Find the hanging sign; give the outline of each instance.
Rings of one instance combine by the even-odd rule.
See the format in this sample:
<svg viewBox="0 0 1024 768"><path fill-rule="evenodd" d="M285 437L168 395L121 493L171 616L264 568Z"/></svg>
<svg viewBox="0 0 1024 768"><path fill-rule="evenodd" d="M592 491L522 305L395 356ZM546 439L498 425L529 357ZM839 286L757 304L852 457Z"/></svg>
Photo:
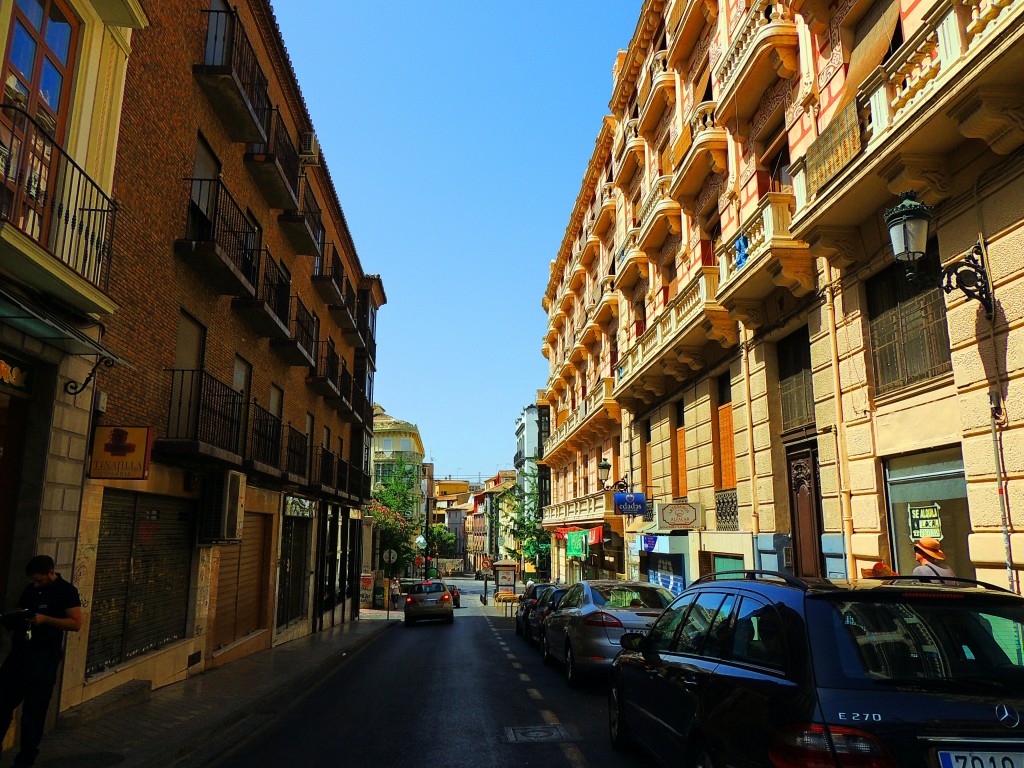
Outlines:
<svg viewBox="0 0 1024 768"><path fill-rule="evenodd" d="M677 530L697 530L703 528L703 512L702 505L698 503L676 502L674 503L660 503L656 504L658 524L658 529Z"/></svg>
<svg viewBox="0 0 1024 768"><path fill-rule="evenodd" d="M934 502L929 504L922 504L918 503L908 504L908 513L910 537L913 542L925 537L929 537L941 541L943 537L940 513L940 505Z"/></svg>
<svg viewBox="0 0 1024 768"><path fill-rule="evenodd" d="M112 479L143 480L148 478L153 439L152 427L97 426L94 431L89 476L94 479Z"/></svg>
<svg viewBox="0 0 1024 768"><path fill-rule="evenodd" d="M646 499L644 493L615 493L613 497L614 513L620 515L626 515L630 516L643 515L646 511Z"/></svg>
<svg viewBox="0 0 1024 768"><path fill-rule="evenodd" d="M588 532L584 530L569 532L566 539L566 557L576 557L583 558L586 554L587 548Z"/></svg>

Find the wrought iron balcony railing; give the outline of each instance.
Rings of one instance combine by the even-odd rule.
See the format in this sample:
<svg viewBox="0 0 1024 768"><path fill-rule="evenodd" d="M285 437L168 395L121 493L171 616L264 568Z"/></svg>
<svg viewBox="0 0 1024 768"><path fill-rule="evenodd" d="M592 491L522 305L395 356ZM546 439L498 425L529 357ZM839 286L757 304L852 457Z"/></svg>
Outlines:
<svg viewBox="0 0 1024 768"><path fill-rule="evenodd" d="M309 466L309 440L307 435L299 431L289 423L286 432L287 437L286 454L286 470L289 474L299 478L307 477Z"/></svg>
<svg viewBox="0 0 1024 768"><path fill-rule="evenodd" d="M247 447L246 458L277 470L281 469L282 453L282 441L283 425L281 419L266 409L253 402L250 423L250 432Z"/></svg>
<svg viewBox="0 0 1024 768"><path fill-rule="evenodd" d="M167 438L171 440L186 440L199 442L234 453L239 453L244 407L242 395L204 370L172 369Z"/></svg>
<svg viewBox="0 0 1024 768"><path fill-rule="evenodd" d="M220 179L188 178L187 182L190 190L188 203L184 241L193 245L210 244L215 245L233 273L233 281L225 275L221 277L215 272L209 272L218 287L224 287L232 293L250 294L257 284L260 270L260 235ZM234 289L228 284L236 281L239 274L248 284Z"/></svg>
<svg viewBox="0 0 1024 768"><path fill-rule="evenodd" d="M103 290L107 288L117 206L100 187L41 126L20 107L5 104L0 110L0 164L3 174L0 190L0 220L12 225L92 285Z"/></svg>

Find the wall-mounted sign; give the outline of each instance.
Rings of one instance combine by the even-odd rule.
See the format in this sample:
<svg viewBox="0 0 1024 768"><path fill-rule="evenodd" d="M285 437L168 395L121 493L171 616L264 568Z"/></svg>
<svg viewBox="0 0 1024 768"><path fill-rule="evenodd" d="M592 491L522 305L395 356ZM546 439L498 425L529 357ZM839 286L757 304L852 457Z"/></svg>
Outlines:
<svg viewBox="0 0 1024 768"><path fill-rule="evenodd" d="M615 514L626 515L630 516L643 515L647 508L645 495L641 493L615 493L613 497L614 511Z"/></svg>
<svg viewBox="0 0 1024 768"><path fill-rule="evenodd" d="M913 542L925 537L929 537L941 541L943 537L940 513L940 505L934 502L929 504L912 503L908 505L908 512L910 537Z"/></svg>
<svg viewBox="0 0 1024 768"><path fill-rule="evenodd" d="M110 426L97 426L94 433L89 476L94 479L112 479L143 480L148 478L154 430L150 427Z"/></svg>
<svg viewBox="0 0 1024 768"><path fill-rule="evenodd" d="M4 390L22 394L29 394L31 390L32 370L29 366L5 354L0 356L0 391Z"/></svg>
<svg viewBox="0 0 1024 768"><path fill-rule="evenodd" d="M697 530L703 528L703 509L701 503L675 502L673 503L656 503L657 520L659 529L678 530Z"/></svg>

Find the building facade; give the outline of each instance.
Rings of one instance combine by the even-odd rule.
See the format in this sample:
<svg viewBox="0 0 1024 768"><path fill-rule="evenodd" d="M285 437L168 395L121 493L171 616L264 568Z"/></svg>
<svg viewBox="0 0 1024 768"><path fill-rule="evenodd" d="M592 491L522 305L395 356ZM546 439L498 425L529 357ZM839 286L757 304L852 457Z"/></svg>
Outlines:
<svg viewBox="0 0 1024 768"><path fill-rule="evenodd" d="M163 685L357 615L362 505L368 500L376 310L386 301L379 276L364 274L268 1L254 0L233 8L215 2L208 10L183 2L162 2L132 34L123 97L116 106L121 128L109 124L93 143L117 150L110 190L119 218L92 295L105 332L97 366L80 370L77 401L91 419L71 448L80 458L78 495L63 493L64 532L76 548L69 571L83 598L83 629L68 638L60 701L62 710L138 679ZM109 40L106 62L127 56L128 38L122 30L87 29L90 17L76 11L70 40L88 44ZM101 3L103 13L127 14L135 3ZM49 0L46 17L51 25L64 4ZM101 46L76 58L78 65L105 50ZM30 21L28 11L16 10L14 24ZM101 213L80 218L99 227ZM107 93L108 83L94 82L96 93ZM42 34L50 42L63 39L51 31Z"/></svg>
<svg viewBox="0 0 1024 768"><path fill-rule="evenodd" d="M538 401L551 407L553 425L543 456L552 471L553 498L544 522L557 536L625 539L624 558L597 562L589 550L555 558L568 576L586 575L602 563L619 576L647 578L676 588L709 571L754 566L806 576L853 576L880 559L907 574L914 566L912 542L924 535L940 538L957 573L1017 588L1022 565L1020 427L1013 396L1024 368L1013 350L1022 346L1019 255L1024 134L1009 116L1018 111L1023 13L1020 4L988 0L716 2L646 0L629 46L616 60L611 100L542 301L549 318L543 344L551 375ZM895 261L884 215L907 191L934 207L929 237L915 276ZM625 491L646 496L645 514L616 515L613 493L599 484L598 467L604 462ZM991 308L969 296L979 283L993 291ZM980 278L969 258L988 268Z"/></svg>

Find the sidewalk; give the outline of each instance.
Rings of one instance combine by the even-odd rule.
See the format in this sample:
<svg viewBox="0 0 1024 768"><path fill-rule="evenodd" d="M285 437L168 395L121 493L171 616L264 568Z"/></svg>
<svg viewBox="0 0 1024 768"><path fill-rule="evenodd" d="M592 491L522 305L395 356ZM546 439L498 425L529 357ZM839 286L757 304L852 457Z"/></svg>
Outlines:
<svg viewBox="0 0 1024 768"><path fill-rule="evenodd" d="M392 611L388 622L385 611L361 609L360 619L295 640L152 692L146 702L97 716L78 728L53 730L45 735L36 764L39 768L102 768L106 766L158 768L187 768L206 765L228 745L273 718L276 713L320 679L343 658L376 638L401 620L401 613ZM8 767L14 756L5 752L0 764Z"/></svg>

